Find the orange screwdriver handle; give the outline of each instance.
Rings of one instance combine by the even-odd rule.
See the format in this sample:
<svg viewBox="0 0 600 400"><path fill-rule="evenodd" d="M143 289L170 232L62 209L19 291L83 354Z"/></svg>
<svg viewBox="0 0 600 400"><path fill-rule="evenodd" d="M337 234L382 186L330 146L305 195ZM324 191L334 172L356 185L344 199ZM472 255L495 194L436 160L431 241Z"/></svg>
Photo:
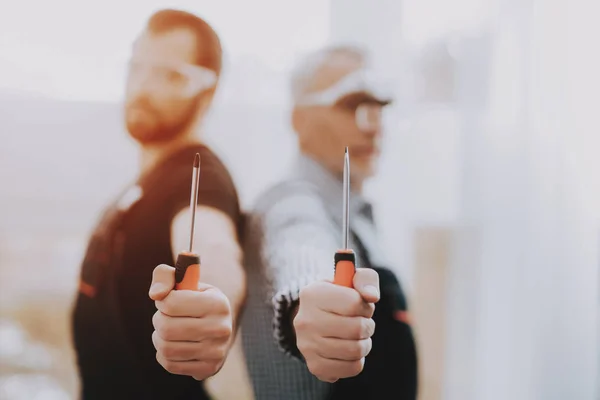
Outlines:
<svg viewBox="0 0 600 400"><path fill-rule="evenodd" d="M356 259L355 254L351 249L346 249L337 251L334 257L335 268L334 269L334 284L335 284L351 288L353 288L353 279L355 274L356 266Z"/></svg>
<svg viewBox="0 0 600 400"><path fill-rule="evenodd" d="M179 254L175 266L175 290L198 290L198 286L200 275L200 257L196 254L184 252Z"/></svg>

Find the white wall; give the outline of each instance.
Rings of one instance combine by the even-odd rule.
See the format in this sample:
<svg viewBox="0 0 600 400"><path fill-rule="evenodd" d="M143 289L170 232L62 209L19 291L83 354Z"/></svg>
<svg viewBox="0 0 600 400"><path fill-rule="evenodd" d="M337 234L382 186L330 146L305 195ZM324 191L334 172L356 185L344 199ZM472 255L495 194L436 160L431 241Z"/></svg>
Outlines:
<svg viewBox="0 0 600 400"><path fill-rule="evenodd" d="M369 189L378 202L384 235L391 254L403 264L399 272L410 285L414 266L411 251L412 229L423 224L453 226L455 244L448 282L444 400L466 400L597 399L598 391L598 279L600 232L600 157L600 123L598 119L598 62L597 42L600 32L596 19L600 4L589 1L527 1L517 0L444 2L438 1L400 2L332 1L333 37L370 44L379 58L387 56L390 63L415 60L409 56L425 46L429 40L452 32L478 34L490 29L491 41L482 43L471 64L459 64L459 102L444 113L427 111L418 106L409 109L410 130L388 129L388 151L382 161L382 172ZM380 24L367 29L363 21L389 21L396 15L402 27ZM468 96L483 87L484 103L470 102ZM486 71L484 51L491 51L491 69Z"/></svg>
<svg viewBox="0 0 600 400"><path fill-rule="evenodd" d="M473 230L477 234L460 236L454 267L455 274L447 313L463 317L452 319L448 347L446 399L524 399L596 399L598 371L597 319L598 307L598 223L589 201L591 195L597 199L597 184L578 156L591 152L584 147L598 143L597 137L591 142L590 129L598 132L598 122L589 116L581 125L579 107L588 108L590 99L572 92L574 85L590 85L596 73L579 71L589 62L581 53L572 57L570 48L586 36L568 34L572 26L586 23L583 13L592 13L591 4L573 16L573 3L504 1L496 27L491 107L485 121L485 129L478 133L465 130L466 146L460 218L468 231ZM597 158L586 158L586 167L599 171Z"/></svg>

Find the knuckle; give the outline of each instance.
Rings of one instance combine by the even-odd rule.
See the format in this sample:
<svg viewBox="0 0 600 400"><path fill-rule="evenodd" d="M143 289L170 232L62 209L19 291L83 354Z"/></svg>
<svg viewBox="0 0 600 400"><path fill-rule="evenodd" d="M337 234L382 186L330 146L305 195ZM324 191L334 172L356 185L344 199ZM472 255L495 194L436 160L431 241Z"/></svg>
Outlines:
<svg viewBox="0 0 600 400"><path fill-rule="evenodd" d="M160 307L160 311L164 314L169 315L173 315L173 314L175 310L175 306L173 303L173 296L169 295L165 299L161 301Z"/></svg>
<svg viewBox="0 0 600 400"><path fill-rule="evenodd" d="M157 331L155 329L152 333L151 339L154 347L158 352L158 346L161 339L160 338Z"/></svg>
<svg viewBox="0 0 600 400"><path fill-rule="evenodd" d="M159 354L164 357L164 344L160 341L155 341L154 345L155 351L156 349L157 354Z"/></svg>
<svg viewBox="0 0 600 400"><path fill-rule="evenodd" d="M329 375L318 375L320 376L315 375L319 380L328 383L334 383L339 379L332 376L330 372Z"/></svg>
<svg viewBox="0 0 600 400"><path fill-rule="evenodd" d="M163 367L163 368L169 372L175 374L180 374L181 370L180 366L176 363L165 359L158 360Z"/></svg>
<svg viewBox="0 0 600 400"><path fill-rule="evenodd" d="M177 335L176 329L170 324L169 325L168 321L159 326L156 330L161 339L165 341L174 341Z"/></svg>
<svg viewBox="0 0 600 400"><path fill-rule="evenodd" d="M218 373L221 369L222 363L221 361L211 361L213 362L209 362L205 363L205 365L202 369L203 374L205 377L209 377L214 375Z"/></svg>
<svg viewBox="0 0 600 400"><path fill-rule="evenodd" d="M324 375L325 369L320 361L312 360L307 360L307 367L310 373L321 380L325 379L325 373Z"/></svg>
<svg viewBox="0 0 600 400"><path fill-rule="evenodd" d="M219 346L215 349L214 354L214 359L220 362L221 361L225 359L227 355L227 348L224 346Z"/></svg>
<svg viewBox="0 0 600 400"><path fill-rule="evenodd" d="M231 336L233 332L233 329L231 321L227 320L225 324L223 324L222 330L220 333L222 338L229 339Z"/></svg>
<svg viewBox="0 0 600 400"><path fill-rule="evenodd" d="M310 319L305 317L305 314L301 311L300 310L295 318L294 317L293 323L294 327L297 332L303 332L310 328Z"/></svg>
<svg viewBox="0 0 600 400"><path fill-rule="evenodd" d="M213 375L210 369L210 365L207 363L203 363L201 366L196 369L192 375L192 377L196 380L201 381Z"/></svg>
<svg viewBox="0 0 600 400"><path fill-rule="evenodd" d="M352 332L353 338L355 340L364 338L366 336L367 330L367 320L368 319L360 317L362 318L358 318L353 326Z"/></svg>
<svg viewBox="0 0 600 400"><path fill-rule="evenodd" d="M375 308L375 304L371 303L369 303L368 305L367 303L368 311L369 318L372 318L374 314Z"/></svg>
<svg viewBox="0 0 600 400"><path fill-rule="evenodd" d="M311 374L321 381L329 383L334 383L340 378L336 376L338 371L335 371L335 368L327 368L320 360L313 361L311 365L307 363L307 366Z"/></svg>
<svg viewBox="0 0 600 400"><path fill-rule="evenodd" d="M212 309L215 314L224 315L230 314L230 306L228 298L220 291L214 290L211 295L210 298Z"/></svg>
<svg viewBox="0 0 600 400"><path fill-rule="evenodd" d="M168 265L164 264L160 264L156 266L153 271L153 281L157 280L157 279L160 275L165 273L170 268Z"/></svg>
<svg viewBox="0 0 600 400"><path fill-rule="evenodd" d="M361 313L364 309L364 303L358 292L354 292L353 294L352 292L352 298L348 300L348 305L353 316L354 315L361 315Z"/></svg>
<svg viewBox="0 0 600 400"><path fill-rule="evenodd" d="M225 294L221 293L221 300L222 298L221 305L221 309L224 315L229 315L231 314L231 305L229 300Z"/></svg>
<svg viewBox="0 0 600 400"><path fill-rule="evenodd" d="M159 336L157 331L155 331L152 337L154 346L157 352L163 354L164 341Z"/></svg>
<svg viewBox="0 0 600 400"><path fill-rule="evenodd" d="M301 289L299 294L300 298L309 299L307 300L313 299L317 296L323 291L324 283L325 282L312 282Z"/></svg>
<svg viewBox="0 0 600 400"><path fill-rule="evenodd" d="M154 270L155 273L160 273L158 272L164 271L168 272L173 268L167 264L162 263L162 264L157 265L157 266Z"/></svg>
<svg viewBox="0 0 600 400"><path fill-rule="evenodd" d="M159 344L159 348L158 350L162 355L164 358L169 359L175 358L178 356L177 351L173 346L168 343L163 342Z"/></svg>
<svg viewBox="0 0 600 400"><path fill-rule="evenodd" d="M373 336L374 334L376 325L374 320L372 318L368 318L370 319L367 319L368 326L368 330L367 335L369 338Z"/></svg>
<svg viewBox="0 0 600 400"><path fill-rule="evenodd" d="M313 347L312 342L302 337L301 337L297 339L297 346L298 348L305 358L310 358L310 356L313 352Z"/></svg>
<svg viewBox="0 0 600 400"><path fill-rule="evenodd" d="M369 281L369 282L376 283L378 287L379 275L374 269L370 268L364 268L363 271L363 273L365 276Z"/></svg>
<svg viewBox="0 0 600 400"><path fill-rule="evenodd" d="M353 341L348 347L346 351L349 356L353 359L357 360L363 357L364 350L364 346L362 345L362 341Z"/></svg>
<svg viewBox="0 0 600 400"><path fill-rule="evenodd" d="M359 339L364 339L369 338L372 336L373 332L373 326L374 322L372 319L368 318L360 318L359 329L358 336L359 334Z"/></svg>
<svg viewBox="0 0 600 400"><path fill-rule="evenodd" d="M363 363L361 358L361 360L355 361L348 364L346 373L346 377L350 377L355 376L361 373L363 369L364 363Z"/></svg>
<svg viewBox="0 0 600 400"><path fill-rule="evenodd" d="M228 339L231 335L233 330L230 321L226 320L219 323L214 324L213 329L213 335L215 338L222 339Z"/></svg>
<svg viewBox="0 0 600 400"><path fill-rule="evenodd" d="M379 275L376 271L371 268L357 268L356 272L358 276L357 277L361 282L376 286L377 288L379 285Z"/></svg>
<svg viewBox="0 0 600 400"><path fill-rule="evenodd" d="M162 324L162 315L160 311L156 311L153 316L152 319L152 323L155 330L159 328Z"/></svg>
<svg viewBox="0 0 600 400"><path fill-rule="evenodd" d="M361 352L361 358L363 358L367 356L370 352L372 348L372 339L370 338L367 339L362 341Z"/></svg>
<svg viewBox="0 0 600 400"><path fill-rule="evenodd" d="M366 339L372 336L373 332L372 326L373 320L369 318L360 317L355 320L351 330L352 339L359 340Z"/></svg>
<svg viewBox="0 0 600 400"><path fill-rule="evenodd" d="M301 304L303 299L304 300L311 298L312 285L308 285L301 288L301 289L299 293L299 297Z"/></svg>

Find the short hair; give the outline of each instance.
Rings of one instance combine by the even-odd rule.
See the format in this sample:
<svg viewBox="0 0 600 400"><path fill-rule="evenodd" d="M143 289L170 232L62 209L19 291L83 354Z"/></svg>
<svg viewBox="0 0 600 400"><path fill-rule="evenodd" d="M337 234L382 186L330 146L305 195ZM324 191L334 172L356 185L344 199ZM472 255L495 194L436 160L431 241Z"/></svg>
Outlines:
<svg viewBox="0 0 600 400"><path fill-rule="evenodd" d="M358 46L342 44L331 46L306 54L298 64L292 69L291 78L291 92L292 100L296 101L306 94L309 90L318 71L329 63L334 57L339 55L346 56L353 58L360 62L366 63L369 58L368 52L363 48Z"/></svg>
<svg viewBox="0 0 600 400"><path fill-rule="evenodd" d="M147 29L153 33L165 33L177 29L189 29L195 36L197 44L196 59L196 64L210 69L214 71L220 76L222 65L222 48L220 40L213 28L205 21L199 17L186 11L174 9L163 9L154 13L147 22Z"/></svg>

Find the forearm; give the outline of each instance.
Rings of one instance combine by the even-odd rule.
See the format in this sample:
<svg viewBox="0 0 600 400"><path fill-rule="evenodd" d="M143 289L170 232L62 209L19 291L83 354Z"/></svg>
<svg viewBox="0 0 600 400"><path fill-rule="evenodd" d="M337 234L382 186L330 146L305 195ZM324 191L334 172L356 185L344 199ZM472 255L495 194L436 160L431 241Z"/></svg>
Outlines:
<svg viewBox="0 0 600 400"><path fill-rule="evenodd" d="M291 244L287 247L282 247L277 251L272 251L268 267L271 277L273 295L272 299L274 310L274 334L282 351L296 357L301 358L295 342L295 334L292 322L298 307L299 295L302 288L315 281L332 279L333 273L333 252L318 243L299 245L296 241L296 245Z"/></svg>
<svg viewBox="0 0 600 400"><path fill-rule="evenodd" d="M204 280L201 276L201 281L207 283L216 287L223 292L230 302L233 322L234 334L237 329L240 318L242 313L246 298L247 292L245 281L245 274L239 265L234 265L232 266L223 266L222 271L217 274L209 274Z"/></svg>
<svg viewBox="0 0 600 400"><path fill-rule="evenodd" d="M332 275L333 258L336 247L335 228L326 218L317 216L313 219L302 220L297 218L291 218L282 212L277 213L273 212L264 219L264 239L262 243L261 255L270 279L272 294L288 295L290 301L294 299L301 288L316 280L331 279ZM303 203L296 206L301 208Z"/></svg>
<svg viewBox="0 0 600 400"><path fill-rule="evenodd" d="M200 278L201 282L207 283L218 288L228 298L230 305L232 314L234 333L235 334L245 302L247 292L245 272L241 262L241 252L237 249L224 248L223 246L211 246L202 253L202 264Z"/></svg>
<svg viewBox="0 0 600 400"><path fill-rule="evenodd" d="M261 256L269 282L274 310L274 334L282 351L300 357L295 342L295 337L291 323L294 306L298 301L300 290L312 282L325 279L333 279L333 257L338 245L337 228L328 214L319 195L309 186L303 186L295 186L280 196L265 196L264 202L259 204L258 208L260 216L259 222L262 235L261 248Z"/></svg>
<svg viewBox="0 0 600 400"><path fill-rule="evenodd" d="M325 249L318 245L304 244L295 244L291 243L287 246L271 250L267 263L271 275L272 289L274 299L284 300L288 303L291 304L297 301L301 289L305 286L315 281L332 278L333 254L329 249Z"/></svg>
<svg viewBox="0 0 600 400"><path fill-rule="evenodd" d="M236 226L231 217L212 207L200 206L197 210L198 227L196 231L196 247L201 259L200 281L211 285L219 289L228 298L233 316L234 326L234 333L246 296L246 280L245 271L242 265L243 255L236 233ZM179 247L176 243L185 243L189 228L189 221L187 213L184 209L175 219L173 226L173 253Z"/></svg>

